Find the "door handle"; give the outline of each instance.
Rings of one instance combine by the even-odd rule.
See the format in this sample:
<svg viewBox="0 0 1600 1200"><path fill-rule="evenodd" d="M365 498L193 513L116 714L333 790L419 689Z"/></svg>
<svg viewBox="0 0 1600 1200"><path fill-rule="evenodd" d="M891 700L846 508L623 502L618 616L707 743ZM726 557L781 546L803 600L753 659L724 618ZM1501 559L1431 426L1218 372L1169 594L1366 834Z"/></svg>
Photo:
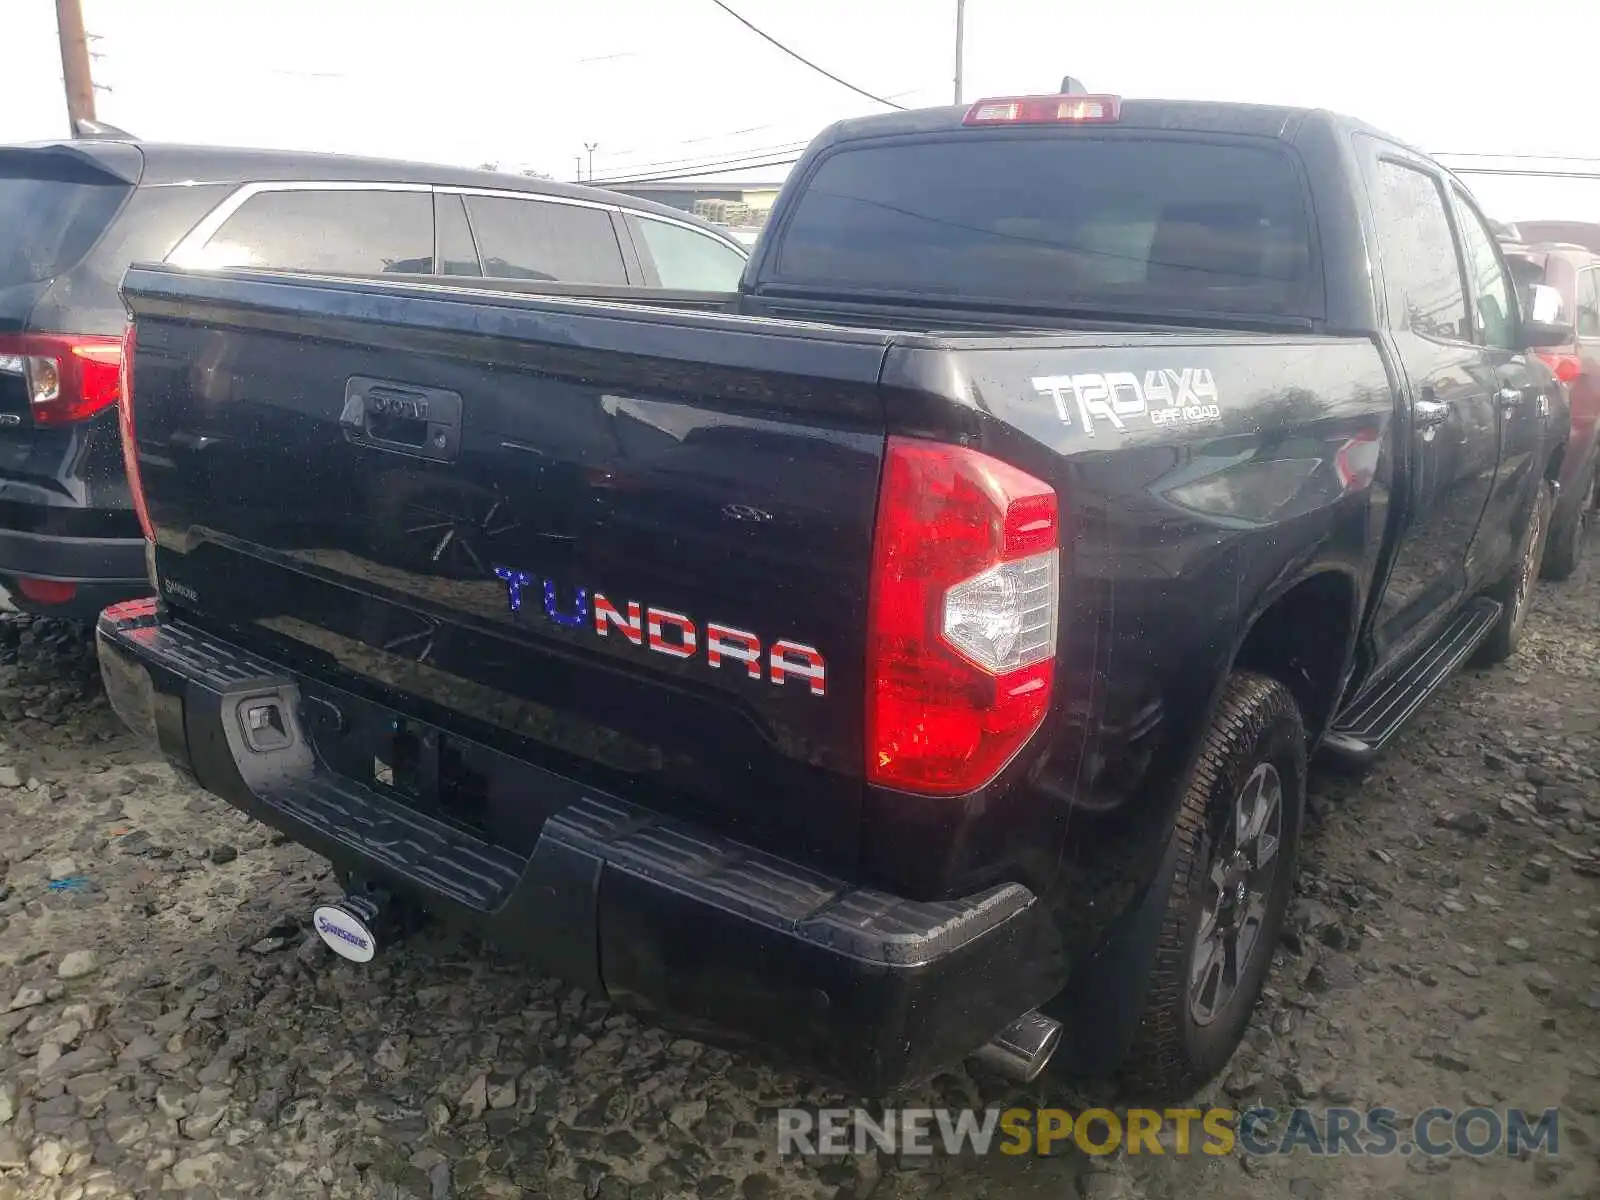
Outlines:
<svg viewBox="0 0 1600 1200"><path fill-rule="evenodd" d="M1418 398L1414 403L1413 410L1416 426L1421 429L1433 429L1443 424L1448 418L1451 406L1448 402L1425 398Z"/></svg>
<svg viewBox="0 0 1600 1200"><path fill-rule="evenodd" d="M1522 389L1508 387L1500 388L1498 395L1504 412L1509 413L1520 405L1525 398Z"/></svg>

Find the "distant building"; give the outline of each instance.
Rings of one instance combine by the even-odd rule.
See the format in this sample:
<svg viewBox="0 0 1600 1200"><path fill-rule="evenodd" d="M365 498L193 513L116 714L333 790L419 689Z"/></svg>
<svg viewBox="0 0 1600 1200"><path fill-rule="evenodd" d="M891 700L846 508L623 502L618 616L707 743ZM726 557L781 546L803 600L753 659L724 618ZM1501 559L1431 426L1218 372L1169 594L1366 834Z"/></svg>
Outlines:
<svg viewBox="0 0 1600 1200"><path fill-rule="evenodd" d="M606 184L602 179L597 185L631 196L678 208L719 224L736 229L759 229L763 224L782 186L781 180L711 180L681 179L633 183Z"/></svg>

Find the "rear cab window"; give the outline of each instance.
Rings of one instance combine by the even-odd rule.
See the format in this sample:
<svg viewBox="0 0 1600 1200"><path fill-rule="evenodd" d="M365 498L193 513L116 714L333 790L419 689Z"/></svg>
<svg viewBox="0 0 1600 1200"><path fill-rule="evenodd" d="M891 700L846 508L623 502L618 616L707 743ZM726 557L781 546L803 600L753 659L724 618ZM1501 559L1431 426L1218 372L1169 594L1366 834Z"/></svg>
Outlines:
<svg viewBox="0 0 1600 1200"><path fill-rule="evenodd" d="M91 162L70 152L34 151L0 151L0 289L44 283L75 268L100 238L133 189L131 184L104 171Z"/></svg>
<svg viewBox="0 0 1600 1200"><path fill-rule="evenodd" d="M1313 318L1322 315L1322 297L1314 282L1313 244L1304 183L1290 148L1277 143L1195 135L973 132L948 137L840 148L818 162L780 236L771 280L778 284L975 302L1145 313L1212 313Z"/></svg>

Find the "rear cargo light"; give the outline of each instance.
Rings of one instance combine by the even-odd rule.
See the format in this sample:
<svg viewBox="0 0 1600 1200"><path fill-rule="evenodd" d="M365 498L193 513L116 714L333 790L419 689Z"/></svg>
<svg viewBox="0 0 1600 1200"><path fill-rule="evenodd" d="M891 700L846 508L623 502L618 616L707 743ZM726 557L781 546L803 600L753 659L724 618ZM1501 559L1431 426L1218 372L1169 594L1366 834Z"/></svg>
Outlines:
<svg viewBox="0 0 1600 1200"><path fill-rule="evenodd" d="M1113 95L1050 95L990 98L978 101L969 108L963 119L963 124L970 126L1059 123L1091 124L1116 122L1120 116L1120 98Z"/></svg>
<svg viewBox="0 0 1600 1200"><path fill-rule="evenodd" d="M1564 351L1540 350L1535 353L1550 369L1557 379L1563 383L1570 383L1583 373L1582 361L1579 355Z"/></svg>
<svg viewBox="0 0 1600 1200"><path fill-rule="evenodd" d="M48 334L0 335L0 373L21 377L26 385L34 426L58 426L81 421L117 403L120 393L119 379L121 343L115 338Z"/></svg>
<svg viewBox="0 0 1600 1200"><path fill-rule="evenodd" d="M122 399L119 405L119 428L122 453L130 498L145 538L149 543L154 541L153 525L150 519L137 458L133 406L133 366L136 346L135 327L130 321L121 344L121 365L120 388Z"/></svg>
<svg viewBox="0 0 1600 1200"><path fill-rule="evenodd" d="M1048 485L1000 461L968 449L891 436L884 465L873 550L868 639L867 774L870 782L907 791L944 795L971 792L992 780L1038 729L1049 708L1053 686L1058 597L1060 519L1056 494Z"/></svg>

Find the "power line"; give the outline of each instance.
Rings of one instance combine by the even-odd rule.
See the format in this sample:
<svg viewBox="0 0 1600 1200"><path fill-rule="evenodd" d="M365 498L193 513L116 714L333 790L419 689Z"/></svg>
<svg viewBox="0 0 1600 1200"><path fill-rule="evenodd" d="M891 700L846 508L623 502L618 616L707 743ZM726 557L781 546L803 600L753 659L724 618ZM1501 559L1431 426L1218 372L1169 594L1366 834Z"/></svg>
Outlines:
<svg viewBox="0 0 1600 1200"><path fill-rule="evenodd" d="M662 160L648 160L642 163L618 164L611 168L612 174L621 171L633 172L651 170L679 165L695 166L707 159L733 155L746 156L786 151L803 147L810 139L796 139L772 145L754 146L743 149L730 146L719 150L700 150L684 156ZM716 136L698 139L689 139L673 145L686 145L693 141L714 141ZM623 157L620 153L612 157ZM635 156L642 151L634 151Z"/></svg>
<svg viewBox="0 0 1600 1200"><path fill-rule="evenodd" d="M680 165L697 166L704 158L727 154L748 155L762 155L804 148L815 134L809 132L805 137L781 144L751 147L741 150L730 147L719 151L701 151L696 156L677 159L657 160L614 167L613 171L626 170L631 173ZM734 139L742 135L780 128L777 124L770 123L751 127L682 139L669 143L662 143L612 152L608 157L617 159L702 143ZM929 89L917 88L891 94L887 99L894 100L914 96Z"/></svg>
<svg viewBox="0 0 1600 1200"><path fill-rule="evenodd" d="M1470 175L1591 180L1600 182L1600 170L1576 171L1548 170L1524 168L1471 167L1450 168L1454 173L1460 175Z"/></svg>
<svg viewBox="0 0 1600 1200"><path fill-rule="evenodd" d="M593 182L602 183L613 181L633 180L646 175L667 177L678 172L710 167L736 166L746 161L788 154L798 155L810 142L803 141L784 145L754 148L733 154L705 156L694 159L641 164L598 178Z"/></svg>
<svg viewBox="0 0 1600 1200"><path fill-rule="evenodd" d="M1437 152L1432 157L1442 158L1495 159L1519 161L1588 162L1600 162L1600 157L1587 157L1552 154L1548 155L1524 154L1510 154L1483 152Z"/></svg>
<svg viewBox="0 0 1600 1200"><path fill-rule="evenodd" d="M801 55L759 28L738 13L721 0L710 1L749 29L781 51L813 70L846 88L875 102L894 109L904 110L904 106L869 92L850 83Z"/></svg>
<svg viewBox="0 0 1600 1200"><path fill-rule="evenodd" d="M769 124L744 127L740 129L679 139L666 143L654 143L622 149L614 152L612 157L628 157L658 152L662 149L674 149L681 146L742 136L771 129L776 126Z"/></svg>
<svg viewBox="0 0 1600 1200"><path fill-rule="evenodd" d="M678 172L656 175L594 181L596 186L623 186L631 184L672 182L677 180L698 178L710 175L729 174L744 170L756 170L773 167L792 165L800 159L798 155L762 161L752 161L718 165L695 171Z"/></svg>
<svg viewBox="0 0 1600 1200"><path fill-rule="evenodd" d="M660 175L624 178L601 179L592 181L595 186L603 187L644 183L669 182L712 175L724 174L739 170L749 170L792 165L799 160L799 154L765 161L738 162L713 166L697 171L674 172Z"/></svg>

